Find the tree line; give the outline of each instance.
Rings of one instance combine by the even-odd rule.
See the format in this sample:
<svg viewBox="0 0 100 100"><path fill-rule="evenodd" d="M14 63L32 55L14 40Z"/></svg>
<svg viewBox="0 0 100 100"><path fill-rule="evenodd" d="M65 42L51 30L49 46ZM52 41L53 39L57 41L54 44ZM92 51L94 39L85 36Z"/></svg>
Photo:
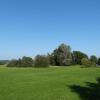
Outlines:
<svg viewBox="0 0 100 100"><path fill-rule="evenodd" d="M54 49L52 53L48 53L47 55L38 55L33 59L30 57L26 57L24 56L23 58L16 60L15 59L10 61L7 65L7 67L49 67L50 65L53 66L63 66L78 65L82 65L86 67L90 67L100 65L100 58L98 58L94 55L93 55L90 57L88 57L88 55L80 51L73 51L72 53L71 48L70 46L63 43L64 44L59 45L55 50Z"/></svg>

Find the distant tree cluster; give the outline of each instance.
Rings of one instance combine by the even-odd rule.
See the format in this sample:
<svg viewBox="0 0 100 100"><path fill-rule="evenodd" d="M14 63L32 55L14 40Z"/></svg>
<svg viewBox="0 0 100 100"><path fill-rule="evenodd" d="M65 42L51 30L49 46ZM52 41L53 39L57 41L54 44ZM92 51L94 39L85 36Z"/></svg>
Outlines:
<svg viewBox="0 0 100 100"><path fill-rule="evenodd" d="M38 55L33 59L30 57L25 57L25 56L21 59L15 60L11 60L8 64L7 66L10 67L49 67L49 65L56 66L63 66L78 65L82 65L86 67L97 66L95 65L100 65L100 58L98 58L94 55L92 55L89 59L88 55L80 51L75 51L71 52L71 48L70 46L65 44L60 44L62 45L58 46L59 47L55 49L51 54L45 55Z"/></svg>
<svg viewBox="0 0 100 100"><path fill-rule="evenodd" d="M73 51L72 55L73 63L73 64L77 64L81 65L82 64L81 60L84 58L88 58L87 54L84 53L79 51Z"/></svg>
<svg viewBox="0 0 100 100"><path fill-rule="evenodd" d="M70 46L64 45L66 44L61 44L58 48L53 51L53 53L49 54L48 55L50 62L51 65L63 66L67 66L72 64L72 61L71 50Z"/></svg>
<svg viewBox="0 0 100 100"><path fill-rule="evenodd" d="M30 57L25 57L25 56L21 59L16 60L12 60L8 63L7 67L32 67L33 65L33 59Z"/></svg>
<svg viewBox="0 0 100 100"><path fill-rule="evenodd" d="M97 64L93 62L86 58L83 58L81 61L83 67L95 67L96 65Z"/></svg>
<svg viewBox="0 0 100 100"><path fill-rule="evenodd" d="M49 60L47 56L43 55L37 55L35 58L34 63L34 67L46 67L44 68L49 67Z"/></svg>
<svg viewBox="0 0 100 100"><path fill-rule="evenodd" d="M69 46L65 44L62 44L50 54L48 54L50 65L62 66L77 65L82 65L86 67L90 67L94 66L95 68L96 65L100 65L100 58L98 58L94 55L92 55L89 59L88 55L80 51L75 51L71 52L71 50L70 46Z"/></svg>
<svg viewBox="0 0 100 100"><path fill-rule="evenodd" d="M10 61L8 60L0 60L0 65L4 65L8 63Z"/></svg>
<svg viewBox="0 0 100 100"><path fill-rule="evenodd" d="M8 63L7 67L49 67L49 60L47 56L43 55L37 55L34 60L30 57L25 57L25 56L21 59L16 60L12 60Z"/></svg>

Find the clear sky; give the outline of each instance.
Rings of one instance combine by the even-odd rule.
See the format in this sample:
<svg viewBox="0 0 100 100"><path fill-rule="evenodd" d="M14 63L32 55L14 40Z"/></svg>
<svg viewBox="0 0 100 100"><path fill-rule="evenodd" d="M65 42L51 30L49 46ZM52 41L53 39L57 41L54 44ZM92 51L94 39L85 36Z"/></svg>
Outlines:
<svg viewBox="0 0 100 100"><path fill-rule="evenodd" d="M7 59L18 58L24 56L24 55L33 57L37 54L47 54L45 53L50 52L54 49L61 43L65 43L71 46L72 50L79 50L84 52L88 54L89 55L96 54L99 58L100 54L100 0L0 0L0 59Z"/></svg>

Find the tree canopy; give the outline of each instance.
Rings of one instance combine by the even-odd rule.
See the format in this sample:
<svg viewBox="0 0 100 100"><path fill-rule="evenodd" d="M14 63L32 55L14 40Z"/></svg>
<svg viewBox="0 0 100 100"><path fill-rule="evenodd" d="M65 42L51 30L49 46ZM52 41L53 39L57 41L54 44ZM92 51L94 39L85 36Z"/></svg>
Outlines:
<svg viewBox="0 0 100 100"><path fill-rule="evenodd" d="M70 65L72 60L71 51L71 50L70 46L69 46L65 44L60 44L62 45L58 46L58 48L56 48L53 52L50 57L54 59L50 61L52 62L52 63L59 66L63 66Z"/></svg>

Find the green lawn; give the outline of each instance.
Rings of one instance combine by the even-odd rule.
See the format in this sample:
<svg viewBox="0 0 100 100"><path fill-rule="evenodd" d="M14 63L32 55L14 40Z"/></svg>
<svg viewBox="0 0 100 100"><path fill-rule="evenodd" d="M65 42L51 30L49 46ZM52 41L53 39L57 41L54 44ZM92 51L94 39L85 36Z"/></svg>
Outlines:
<svg viewBox="0 0 100 100"><path fill-rule="evenodd" d="M51 68L43 68L39 69L33 68L9 68L1 67L0 70L0 100L85 100L83 96L82 98L82 94L78 93L78 92L77 88L76 91L74 85L80 86L80 92L82 92L81 87L86 87L88 82L97 84L96 78L100 78L100 68L81 68L78 66L71 66L73 67ZM87 95L86 93L83 95ZM98 100L100 99L95 99ZM90 87L91 89L91 86Z"/></svg>

